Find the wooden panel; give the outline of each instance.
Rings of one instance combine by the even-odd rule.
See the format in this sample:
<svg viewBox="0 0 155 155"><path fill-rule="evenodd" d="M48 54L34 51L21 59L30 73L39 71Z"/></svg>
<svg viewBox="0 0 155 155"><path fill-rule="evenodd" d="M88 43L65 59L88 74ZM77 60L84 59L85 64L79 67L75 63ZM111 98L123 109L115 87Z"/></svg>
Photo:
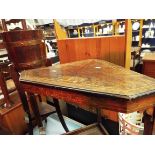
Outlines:
<svg viewBox="0 0 155 155"><path fill-rule="evenodd" d="M88 38L80 38L68 39L58 40L58 49L60 60L61 63L65 63L70 62L87 59L93 58L94 59L101 59L106 60L119 65L124 66L125 60L125 36L108 36L108 37ZM65 53L63 52L67 52L67 54Z"/></svg>
<svg viewBox="0 0 155 155"><path fill-rule="evenodd" d="M0 124L1 124L12 134L25 134L27 130L27 126L24 119L24 111L21 103L17 94L16 92L16 96L15 94L11 99L13 99L15 103L14 104L10 109L4 108L5 109L0 109Z"/></svg>
<svg viewBox="0 0 155 155"><path fill-rule="evenodd" d="M86 54L86 58L89 59L93 58L97 58L97 53L99 53L99 45L101 40L98 38L93 39L95 38L93 38L89 39L88 37L85 41L85 43L86 51L85 49Z"/></svg>
<svg viewBox="0 0 155 155"><path fill-rule="evenodd" d="M87 46L86 43L86 39L76 39L75 42L75 49L72 49L72 52L76 52L76 57L72 58L72 61L82 60L87 59L88 55L87 57L86 46ZM67 43L70 43L70 39L69 42Z"/></svg>
<svg viewBox="0 0 155 155"><path fill-rule="evenodd" d="M108 37L106 38L107 37L103 38L100 38L100 43L98 47L99 47L99 50L97 52L97 57L95 58L104 60L109 61L110 59L110 52L109 54L110 50L109 47L110 49L110 41Z"/></svg>
<svg viewBox="0 0 155 155"><path fill-rule="evenodd" d="M66 43L66 50L68 54L68 59L70 62L75 61L74 59L76 58L77 60L76 56L77 52L76 51L75 44L76 46L76 40L69 40L71 41L67 40Z"/></svg>
<svg viewBox="0 0 155 155"><path fill-rule="evenodd" d="M106 118L107 119L117 122L118 122L118 113L113 111L102 109L102 116Z"/></svg>
<svg viewBox="0 0 155 155"><path fill-rule="evenodd" d="M125 35L124 37L120 37L118 41L119 47L119 53L118 51L119 58L119 62L121 62L117 64L123 67L125 67L126 59L125 58L126 52L125 47L126 49L125 44Z"/></svg>
<svg viewBox="0 0 155 155"><path fill-rule="evenodd" d="M125 37L121 37L117 36L119 37L111 37L110 40L110 59L109 61L113 63L124 67L125 63L124 65L125 61Z"/></svg>
<svg viewBox="0 0 155 155"><path fill-rule="evenodd" d="M19 106L15 109L3 116L3 120L2 118L4 125L5 123L6 129L7 127L12 134L17 134L17 135L21 134L25 134L27 130L27 126L24 120L24 112L21 104L19 104Z"/></svg>
<svg viewBox="0 0 155 155"><path fill-rule="evenodd" d="M69 58L68 54L70 53L67 52L67 48L66 41L62 40L58 40L60 41L57 41L57 45L59 48L59 55L60 63L67 63L68 61L68 56Z"/></svg>

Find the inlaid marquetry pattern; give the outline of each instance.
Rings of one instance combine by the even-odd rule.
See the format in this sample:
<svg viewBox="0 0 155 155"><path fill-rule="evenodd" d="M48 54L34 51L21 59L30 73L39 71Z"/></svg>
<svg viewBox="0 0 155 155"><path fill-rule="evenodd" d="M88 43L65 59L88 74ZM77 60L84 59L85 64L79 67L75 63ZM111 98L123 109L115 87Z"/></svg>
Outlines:
<svg viewBox="0 0 155 155"><path fill-rule="evenodd" d="M106 61L95 59L87 59L89 60L78 61L71 63L70 63L37 69L30 70L22 72L20 80L23 81L33 83L37 83L45 85L53 86L70 89L89 92L93 93L102 94L124 98L130 99L149 94L154 93L155 93L155 79L146 76L129 70Z"/></svg>

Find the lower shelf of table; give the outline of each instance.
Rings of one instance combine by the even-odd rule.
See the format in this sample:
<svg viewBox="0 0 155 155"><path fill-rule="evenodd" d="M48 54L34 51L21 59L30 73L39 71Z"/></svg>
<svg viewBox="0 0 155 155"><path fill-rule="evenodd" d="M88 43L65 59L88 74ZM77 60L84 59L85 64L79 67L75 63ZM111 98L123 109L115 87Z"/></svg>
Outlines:
<svg viewBox="0 0 155 155"><path fill-rule="evenodd" d="M108 133L104 127L100 124L96 123L89 125L85 127L83 127L79 129L63 134L65 135L108 135Z"/></svg>

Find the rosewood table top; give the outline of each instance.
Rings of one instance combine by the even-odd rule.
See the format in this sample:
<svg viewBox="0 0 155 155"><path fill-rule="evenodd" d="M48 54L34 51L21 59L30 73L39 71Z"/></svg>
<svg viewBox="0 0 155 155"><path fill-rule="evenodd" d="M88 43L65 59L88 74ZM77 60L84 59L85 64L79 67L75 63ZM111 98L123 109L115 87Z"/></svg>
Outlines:
<svg viewBox="0 0 155 155"><path fill-rule="evenodd" d="M49 86L57 88L62 88L70 90L75 90L79 92L85 92L93 94L97 94L102 95L131 100L131 99L135 99L139 97L150 95L155 93L155 79L146 76L124 68L103 60L93 59L86 60L78 61L75 62L58 65L47 67L36 69L24 71L21 74L20 80L21 82L37 84Z"/></svg>

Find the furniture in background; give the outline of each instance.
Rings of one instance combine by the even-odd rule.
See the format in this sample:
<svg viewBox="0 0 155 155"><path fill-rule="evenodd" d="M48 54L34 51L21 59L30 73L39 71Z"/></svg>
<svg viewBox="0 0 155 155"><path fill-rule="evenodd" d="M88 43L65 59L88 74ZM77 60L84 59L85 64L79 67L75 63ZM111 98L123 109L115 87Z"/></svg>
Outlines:
<svg viewBox="0 0 155 155"><path fill-rule="evenodd" d="M155 19L147 19L143 20L142 35L142 50L147 50L145 49L153 51L155 50Z"/></svg>
<svg viewBox="0 0 155 155"><path fill-rule="evenodd" d="M2 39L2 35L1 35L4 30L2 25L1 24L0 37L0 82L1 80L0 85L1 89L0 90L0 122L2 130L1 134L25 134L27 130L26 124L24 118L24 113L21 102L20 103L19 97L17 92L13 81L10 76L9 71L8 64L9 66L10 62L8 58L8 54L6 48L5 50L5 45Z"/></svg>
<svg viewBox="0 0 155 155"><path fill-rule="evenodd" d="M36 24L36 29L40 29L43 30L44 38L47 49L47 55L51 55L52 56L51 58L53 63L55 63L59 61L58 53L57 44L55 33L54 24L52 23L53 21L51 20L51 23L47 24L40 24L37 19L34 20Z"/></svg>
<svg viewBox="0 0 155 155"><path fill-rule="evenodd" d="M153 78L155 78L155 53L146 53L143 58L143 74L144 74Z"/></svg>
<svg viewBox="0 0 155 155"><path fill-rule="evenodd" d="M145 53L145 54L142 60L143 62L143 74L144 74L153 78L155 78L155 53L153 52L151 53ZM154 120L151 119L154 117L155 117L155 108L153 107L147 111L146 117L148 117L148 121L150 120L152 120L152 125L151 123L153 129L154 127L155 129L155 125ZM149 122L145 122L148 123L149 126Z"/></svg>
<svg viewBox="0 0 155 155"><path fill-rule="evenodd" d="M1 88L0 93L0 120L1 128L6 132L1 132L1 134L25 134L27 130L27 127L24 118L24 113L22 105L19 99L18 92L17 94L16 88L13 81L10 76L9 71L8 64L9 66L10 62L8 58L8 54L6 48L5 50L5 45L2 39L2 35L1 35L4 30L2 25L1 29L2 27L0 34L0 82L1 80L0 85Z"/></svg>
<svg viewBox="0 0 155 155"><path fill-rule="evenodd" d="M2 34L3 38L4 43L5 42L8 53L9 58L13 63L15 66L16 71L20 72L23 70L24 70L43 67L52 65L52 62L50 58L47 58L46 53L46 49L45 44L43 40L43 31L41 30L27 30L23 31L13 31L5 32ZM55 107L60 120L65 130L68 131L68 129L63 118L59 105L57 98L52 100L47 100L47 102L48 104L43 104L40 108L42 108L41 112L42 111L47 111L43 109L48 109L50 103L50 105ZM32 94L28 94L30 103L31 102L34 102L34 104L31 104L32 106L33 113L36 113L37 106L35 96ZM53 111L49 112L45 115L47 116L53 113ZM17 85L18 78L14 79L16 82L16 87L18 84ZM39 95L39 101L42 101L41 97ZM38 125L42 124L42 122L39 122L37 121ZM41 133L43 129L44 128L41 128ZM39 120L37 118L36 116L36 120Z"/></svg>
<svg viewBox="0 0 155 155"><path fill-rule="evenodd" d="M139 47L132 47L131 50L131 65L130 69L136 71L136 69L137 65L141 63L141 48Z"/></svg>
<svg viewBox="0 0 155 155"><path fill-rule="evenodd" d="M9 20L3 19L1 20L2 22L3 29L4 31L8 31L11 29L8 29L8 25L12 24L13 23L14 24L21 23L22 28L18 27L17 27L12 30L26 30L27 28L26 24L26 20L24 19L11 19Z"/></svg>
<svg viewBox="0 0 155 155"><path fill-rule="evenodd" d="M10 76L6 70L4 72L4 67L0 72L0 85L1 89L0 98L0 121L1 127L5 129L6 132L7 130L7 134L25 134L27 130L26 124L24 118L24 113L21 102L20 100L13 81L10 77ZM8 68L8 64L4 64L6 68L7 66Z"/></svg>
<svg viewBox="0 0 155 155"><path fill-rule="evenodd" d="M48 67L24 71L21 74L20 81L23 88L26 92L35 94L36 93L41 95L50 96L61 99L65 101L76 105L76 106L93 108L98 110L98 112L102 112L99 109L105 109L117 112L128 113L132 113L130 112L145 110L154 106L155 94L155 80L151 78L146 76L129 70L114 64L108 62L103 60L93 59L86 60L80 61ZM152 134L152 127L144 121L144 134ZM144 120L148 118L146 116L144 112ZM154 118L151 119L154 121Z"/></svg>

